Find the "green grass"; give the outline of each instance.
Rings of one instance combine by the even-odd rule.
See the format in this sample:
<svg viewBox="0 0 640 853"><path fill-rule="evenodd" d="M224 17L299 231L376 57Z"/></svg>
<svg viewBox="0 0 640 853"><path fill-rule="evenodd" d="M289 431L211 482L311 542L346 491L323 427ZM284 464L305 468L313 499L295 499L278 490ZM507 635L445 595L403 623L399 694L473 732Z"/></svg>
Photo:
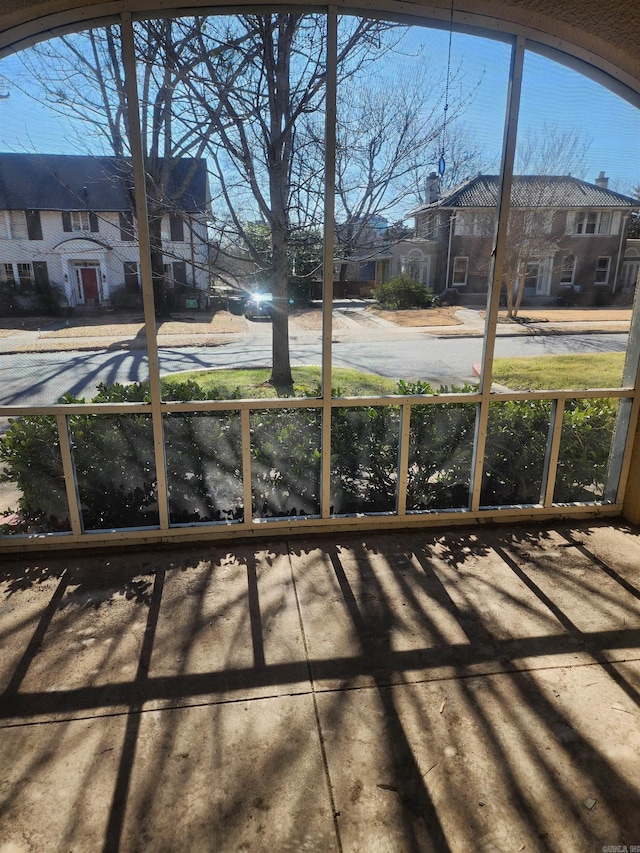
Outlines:
<svg viewBox="0 0 640 853"><path fill-rule="evenodd" d="M194 381L207 392L217 388L222 397L227 399L237 396L244 398L271 398L278 395L275 389L268 381L271 371L267 368L259 369L219 369L196 371L167 375L161 380L164 386L188 380ZM332 385L334 390L338 390L342 396L373 396L397 393L397 382L391 379L350 369L334 368L332 372ZM321 368L316 366L292 368L295 396L316 395L321 378Z"/></svg>
<svg viewBox="0 0 640 853"><path fill-rule="evenodd" d="M493 381L506 386L512 390L553 390L564 389L579 390L591 388L621 387L624 353L603 353L605 354L583 355L543 356L523 358L499 358L494 360Z"/></svg>

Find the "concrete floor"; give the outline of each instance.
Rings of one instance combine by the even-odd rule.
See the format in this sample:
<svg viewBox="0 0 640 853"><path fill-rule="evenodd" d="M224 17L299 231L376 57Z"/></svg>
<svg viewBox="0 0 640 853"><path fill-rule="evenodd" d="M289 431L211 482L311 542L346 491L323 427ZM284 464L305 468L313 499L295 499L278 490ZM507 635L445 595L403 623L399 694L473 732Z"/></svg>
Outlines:
<svg viewBox="0 0 640 853"><path fill-rule="evenodd" d="M335 534L328 538L76 557L13 558L0 566L0 853L59 851L344 851L363 853L418 851L601 851L603 847L640 844L640 531L618 524L585 525L351 536Z"/></svg>

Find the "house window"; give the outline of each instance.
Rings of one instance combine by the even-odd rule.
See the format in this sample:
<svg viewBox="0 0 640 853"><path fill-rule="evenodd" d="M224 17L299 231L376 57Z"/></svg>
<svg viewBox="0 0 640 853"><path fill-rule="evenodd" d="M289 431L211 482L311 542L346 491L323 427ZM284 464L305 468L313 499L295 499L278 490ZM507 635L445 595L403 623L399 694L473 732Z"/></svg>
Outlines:
<svg viewBox="0 0 640 853"><path fill-rule="evenodd" d="M172 214L167 217L162 217L161 228L161 239L164 241L181 242L185 242L185 235L184 222L180 216Z"/></svg>
<svg viewBox="0 0 640 853"><path fill-rule="evenodd" d="M129 211L121 211L119 214L120 239L125 242L131 242L136 240L135 232L135 227L133 214Z"/></svg>
<svg viewBox="0 0 640 853"><path fill-rule="evenodd" d="M11 239L28 239L28 230L25 212L22 210L12 210L9 215L10 217L10 223Z"/></svg>
<svg viewBox="0 0 640 853"><path fill-rule="evenodd" d="M18 277L21 288L26 289L30 289L33 285L33 274L32 265L29 263L18 263L17 265Z"/></svg>
<svg viewBox="0 0 640 853"><path fill-rule="evenodd" d="M89 211L71 211L71 225L73 231L91 231L90 226Z"/></svg>
<svg viewBox="0 0 640 853"><path fill-rule="evenodd" d="M596 284L603 285L608 283L609 272L611 257L598 257L596 264L595 278L594 283Z"/></svg>
<svg viewBox="0 0 640 853"><path fill-rule="evenodd" d="M532 211L529 217L525 217L525 233L534 236L546 235L552 232L552 219L553 215L551 211Z"/></svg>
<svg viewBox="0 0 640 853"><path fill-rule="evenodd" d="M453 267L452 286L464 286L467 284L468 258L459 256L454 258Z"/></svg>
<svg viewBox="0 0 640 853"><path fill-rule="evenodd" d="M494 235L495 229L495 213L492 211L460 211L456 214L455 235L467 236L490 237Z"/></svg>
<svg viewBox="0 0 640 853"><path fill-rule="evenodd" d="M576 213L574 234L603 234L607 235L613 233L612 226L612 213L609 211L598 212L594 211L583 211Z"/></svg>
<svg viewBox="0 0 640 853"><path fill-rule="evenodd" d="M8 283L15 283L13 268L13 264L9 263L4 263L0 268L2 271L2 279Z"/></svg>
<svg viewBox="0 0 640 853"><path fill-rule="evenodd" d="M473 213L468 211L460 211L455 216L455 234L462 236L469 236L473 235L474 219Z"/></svg>
<svg viewBox="0 0 640 853"><path fill-rule="evenodd" d="M573 284L574 280L576 260L575 255L568 255L563 257L562 262L560 280L561 284Z"/></svg>
<svg viewBox="0 0 640 853"><path fill-rule="evenodd" d="M420 218L418 225L418 233L420 237L434 239L436 238L439 224L439 218L438 214L432 213Z"/></svg>
<svg viewBox="0 0 640 853"><path fill-rule="evenodd" d="M62 216L63 230L66 232L99 232L98 218L95 212L83 210L77 210L75 211L62 211Z"/></svg>
<svg viewBox="0 0 640 853"><path fill-rule="evenodd" d="M599 213L598 230L598 234L607 234L607 235L611 233L611 227L612 215L610 211L609 211Z"/></svg>

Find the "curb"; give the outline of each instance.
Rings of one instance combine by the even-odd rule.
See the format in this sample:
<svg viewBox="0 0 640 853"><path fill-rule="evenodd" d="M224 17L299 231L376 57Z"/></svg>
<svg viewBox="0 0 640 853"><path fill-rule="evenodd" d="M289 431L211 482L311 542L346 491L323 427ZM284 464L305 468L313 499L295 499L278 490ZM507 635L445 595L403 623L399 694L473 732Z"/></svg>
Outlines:
<svg viewBox="0 0 640 853"><path fill-rule="evenodd" d="M93 344L45 349L39 348L30 350L20 348L12 349L0 347L0 355L20 355L54 353L71 352L96 352L146 350L146 343L142 342L138 344L131 341L120 341L113 338L111 342L100 345ZM628 335L630 330L618 330L596 329L575 330L549 326L544 328L535 327L503 332L498 330L496 336L500 338L566 336L608 334ZM457 334L437 334L438 327L414 327L426 335L439 339L484 338L484 329L476 331L471 330ZM224 346L232 341L227 340L219 343L205 342L196 339L188 343L182 343L173 348ZM233 338L233 333L229 333L226 337ZM166 347L171 345L163 343L161 347Z"/></svg>
<svg viewBox="0 0 640 853"><path fill-rule="evenodd" d="M496 337L504 338L521 337L547 337L563 335L568 336L606 334L611 334L628 335L630 330L611 330L597 329L575 330L559 329L556 327L549 327L545 329L537 329L532 330L524 329L521 331L497 332ZM432 336L441 339L466 338L484 338L484 331L475 333L471 332L467 334L445 334L439 335L435 334Z"/></svg>

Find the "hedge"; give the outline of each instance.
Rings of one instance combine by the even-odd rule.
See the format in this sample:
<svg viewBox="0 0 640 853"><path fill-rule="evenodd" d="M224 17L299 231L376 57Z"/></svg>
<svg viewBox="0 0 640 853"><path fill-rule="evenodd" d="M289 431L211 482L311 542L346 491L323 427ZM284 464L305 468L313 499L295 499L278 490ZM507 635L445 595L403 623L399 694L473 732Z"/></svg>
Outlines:
<svg viewBox="0 0 640 853"><path fill-rule="evenodd" d="M85 530L157 525L159 517L151 416L144 414L97 415L71 414L69 423L80 504ZM240 414L232 409L218 412L176 413L164 415L165 449L170 518L172 524L228 521L244 517ZM257 517L316 515L320 513L321 408L263 409L250 413L253 513ZM400 407L367 406L354 408L338 407L332 410L331 505L333 513L394 512L396 505ZM407 495L407 510L427 511L461 508L468 506L477 405L470 403L444 403L414 404L411 417ZM493 402L490 407L481 500L483 507L538 503L540 498L551 406L547 400ZM30 416L12 420L0 446L0 461L4 466L2 480L15 484L21 493L17 510L21 523L3 528L4 533L69 529L67 501L55 417ZM608 399L566 400L554 498L556 502L592 501L602 498L618 403ZM91 402L147 401L150 395L146 383L102 386ZM166 393L171 401L220 399L216 391L205 393L195 382L174 383ZM427 383L399 382L398 394L436 394ZM85 402L66 395L62 403Z"/></svg>

